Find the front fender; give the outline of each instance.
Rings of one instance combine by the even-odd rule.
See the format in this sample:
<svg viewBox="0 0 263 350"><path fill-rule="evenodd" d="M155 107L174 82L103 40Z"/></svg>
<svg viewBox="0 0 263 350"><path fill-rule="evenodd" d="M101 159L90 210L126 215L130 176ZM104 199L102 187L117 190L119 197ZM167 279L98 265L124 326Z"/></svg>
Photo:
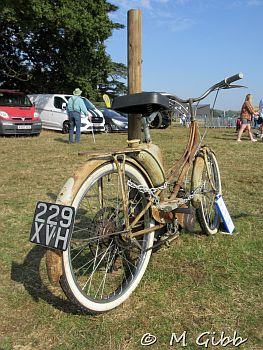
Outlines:
<svg viewBox="0 0 263 350"><path fill-rule="evenodd" d="M210 152L214 153L211 149L206 146L202 146L198 152L193 164L193 169L191 181L191 191L195 191L198 188L202 186L203 177L203 173L205 165L205 154ZM199 193L195 194L191 202L194 207L197 208L201 205L202 195Z"/></svg>

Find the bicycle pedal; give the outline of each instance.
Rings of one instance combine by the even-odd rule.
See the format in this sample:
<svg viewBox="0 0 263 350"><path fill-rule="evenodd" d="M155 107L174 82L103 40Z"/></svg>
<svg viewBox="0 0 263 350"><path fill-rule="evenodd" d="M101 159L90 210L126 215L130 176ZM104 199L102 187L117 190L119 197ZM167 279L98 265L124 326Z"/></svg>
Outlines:
<svg viewBox="0 0 263 350"><path fill-rule="evenodd" d="M168 239L167 241L169 245L176 239L179 237L179 233L176 233L176 234L169 238Z"/></svg>
<svg viewBox="0 0 263 350"><path fill-rule="evenodd" d="M168 248L170 248L171 244L175 239L179 237L179 234L175 234L173 237L167 238L165 238L167 239L163 241L163 244Z"/></svg>
<svg viewBox="0 0 263 350"><path fill-rule="evenodd" d="M160 237L160 241L166 244L167 245L168 245L174 240L179 237L179 232L176 233L172 235L164 235Z"/></svg>

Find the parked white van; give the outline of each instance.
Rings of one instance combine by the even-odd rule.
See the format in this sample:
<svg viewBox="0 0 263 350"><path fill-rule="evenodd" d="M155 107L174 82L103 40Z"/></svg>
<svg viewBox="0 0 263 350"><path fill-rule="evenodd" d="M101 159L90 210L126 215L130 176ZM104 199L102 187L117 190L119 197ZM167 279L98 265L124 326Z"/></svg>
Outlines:
<svg viewBox="0 0 263 350"><path fill-rule="evenodd" d="M62 131L64 133L69 133L69 124L68 117L66 109L67 103L69 99L72 95L55 94L32 94L28 96L31 101L35 106L36 110L39 114L40 120L41 118L43 128ZM105 131L105 121L102 112L97 109L87 98L81 96L91 117L91 123L88 118L88 117L83 114L81 120L81 132L92 132L92 127L94 132Z"/></svg>

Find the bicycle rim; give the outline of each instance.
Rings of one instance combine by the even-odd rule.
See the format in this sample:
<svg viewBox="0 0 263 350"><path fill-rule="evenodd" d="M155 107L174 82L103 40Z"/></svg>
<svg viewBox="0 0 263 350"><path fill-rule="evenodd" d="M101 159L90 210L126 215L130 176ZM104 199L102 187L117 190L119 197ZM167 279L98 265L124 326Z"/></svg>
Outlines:
<svg viewBox="0 0 263 350"><path fill-rule="evenodd" d="M196 212L198 221L203 232L208 235L217 233L220 223L220 216L215 203L217 194L221 194L221 182L218 164L215 156L213 152L209 151L207 154L207 167L205 163L202 174L202 189L200 198L201 198L200 206L197 208ZM209 174L210 172L210 178Z"/></svg>
<svg viewBox="0 0 263 350"><path fill-rule="evenodd" d="M144 251L153 244L154 232L148 233L133 240L127 239L123 233L125 229L120 180L116 167L113 163L107 163L95 171L88 177L79 190L73 202L76 209L76 216L74 230L68 250L63 253L63 288L68 297L76 303L83 309L92 312L103 312L115 308L127 299L139 283L147 267L152 250ZM125 183L127 194L129 222L131 222L146 204L147 201L144 194L135 189L127 189L127 180L131 179L134 183L147 186L145 179L139 171L131 165L125 164ZM149 227L153 224L148 210L135 227L135 231Z"/></svg>

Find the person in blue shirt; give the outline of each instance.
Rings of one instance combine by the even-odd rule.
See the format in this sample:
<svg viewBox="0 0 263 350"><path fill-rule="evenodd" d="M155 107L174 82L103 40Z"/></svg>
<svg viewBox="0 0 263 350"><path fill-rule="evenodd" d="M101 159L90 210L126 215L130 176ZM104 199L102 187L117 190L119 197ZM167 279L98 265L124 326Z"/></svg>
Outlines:
<svg viewBox="0 0 263 350"><path fill-rule="evenodd" d="M73 92L73 96L70 97L68 101L67 107L67 111L69 119L69 142L70 144L74 142L73 137L74 139L74 129L76 126L76 132L75 141L76 143L80 143L80 137L81 131L80 133L81 121L81 113L88 114L88 111L83 100L81 96L82 92L79 88L76 88Z"/></svg>

